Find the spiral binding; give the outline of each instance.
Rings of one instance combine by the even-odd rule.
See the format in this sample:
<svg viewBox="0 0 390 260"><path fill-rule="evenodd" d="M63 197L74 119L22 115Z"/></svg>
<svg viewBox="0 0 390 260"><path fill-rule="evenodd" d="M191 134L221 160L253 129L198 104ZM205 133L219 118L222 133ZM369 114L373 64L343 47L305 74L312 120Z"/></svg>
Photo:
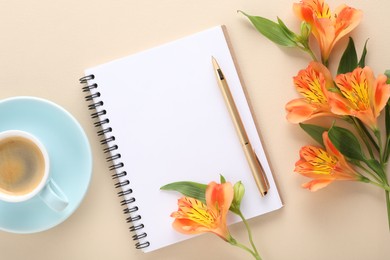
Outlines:
<svg viewBox="0 0 390 260"><path fill-rule="evenodd" d="M104 102L96 99L102 98L98 88L98 84L94 83L89 85L89 81L95 79L95 75L87 75L79 79L80 83L86 85L82 87L82 91L88 93L85 97L86 102L92 102L88 105L88 109L93 111L91 114L91 118L97 120L94 125L97 129L98 127L97 136L104 138L100 141L101 145L107 146L103 150L105 154L110 154L106 158L107 162L113 163L109 166L109 170L115 172L111 175L113 179L118 179L118 182L114 184L114 187L121 190L117 193L118 197L126 197L120 202L121 206L127 206L123 210L124 215L129 215L126 219L126 223L132 223L134 224L128 228L132 232L137 232L132 237L133 241L138 241L135 245L136 249L141 249L150 246L149 241L141 242L140 240L147 237L147 233L141 231L144 227L143 223L137 224L133 223L141 220L141 216L136 214L138 207L133 205L136 201L135 197L131 197L133 190L129 188L130 182L129 180L119 180L123 177L127 176L127 172L122 169L126 166L121 162L116 163L114 162L121 158L121 154L117 152L118 146L114 144L115 138L112 134L113 129L107 125L110 123L109 119L103 117L108 113L104 108L103 110Z"/></svg>

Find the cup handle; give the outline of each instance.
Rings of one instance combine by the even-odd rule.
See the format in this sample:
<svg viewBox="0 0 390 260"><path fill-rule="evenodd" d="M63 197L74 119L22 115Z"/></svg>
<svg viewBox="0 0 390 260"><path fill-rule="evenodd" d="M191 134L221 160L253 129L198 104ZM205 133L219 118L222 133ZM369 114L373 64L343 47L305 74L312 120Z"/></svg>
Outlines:
<svg viewBox="0 0 390 260"><path fill-rule="evenodd" d="M69 203L67 198L65 194L64 193L54 181L53 179L49 179L49 180L39 194L39 197L46 203L48 207L55 211L59 212L64 210L68 205Z"/></svg>

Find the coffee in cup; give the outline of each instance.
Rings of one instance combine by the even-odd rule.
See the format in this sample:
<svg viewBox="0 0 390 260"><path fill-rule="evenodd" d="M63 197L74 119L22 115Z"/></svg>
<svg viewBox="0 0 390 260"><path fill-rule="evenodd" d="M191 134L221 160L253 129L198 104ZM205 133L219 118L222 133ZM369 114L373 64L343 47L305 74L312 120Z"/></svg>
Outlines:
<svg viewBox="0 0 390 260"><path fill-rule="evenodd" d="M60 188L50 176L50 169L49 156L44 145L34 136L28 132L17 130L8 130L0 133L0 200L13 203L26 201L36 196L36 195L52 209L56 211L62 211L67 207L68 203L67 197Z"/></svg>
<svg viewBox="0 0 390 260"><path fill-rule="evenodd" d="M21 136L11 136L0 140L0 192L14 196L21 196L30 193L38 187L44 176L45 172L45 159L39 147L33 142L31 140Z"/></svg>

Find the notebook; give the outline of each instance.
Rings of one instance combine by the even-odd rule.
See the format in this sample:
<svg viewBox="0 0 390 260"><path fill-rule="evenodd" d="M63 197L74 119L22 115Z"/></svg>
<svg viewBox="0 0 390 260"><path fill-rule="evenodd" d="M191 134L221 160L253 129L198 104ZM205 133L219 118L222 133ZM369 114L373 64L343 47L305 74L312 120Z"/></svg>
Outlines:
<svg viewBox="0 0 390 260"><path fill-rule="evenodd" d="M241 180L245 186L246 192L242 204L242 210L247 219L281 208L282 204L255 124L228 44L225 26L218 26L169 43L88 69L80 80L84 84L83 90L87 92L86 101L105 152L110 163L109 169L117 180L115 187L119 189L118 196L123 198L122 203L137 248L149 252L192 237L176 232L171 225L173 221L169 214L177 210L177 200L181 197L180 193L159 190L161 186L172 182L183 181L193 181L207 184L212 181L219 181L221 173L228 181L234 183ZM216 58L228 82L249 138L265 170L270 186L269 192L265 197L261 197L253 178L231 117L217 83L211 60L212 56ZM237 223L239 219L229 213L228 224Z"/></svg>

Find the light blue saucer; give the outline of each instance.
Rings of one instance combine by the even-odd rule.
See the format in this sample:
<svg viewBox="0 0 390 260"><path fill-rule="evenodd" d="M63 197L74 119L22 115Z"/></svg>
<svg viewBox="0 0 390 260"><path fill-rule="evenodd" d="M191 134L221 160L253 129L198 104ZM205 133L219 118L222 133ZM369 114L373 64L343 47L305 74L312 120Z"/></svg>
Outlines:
<svg viewBox="0 0 390 260"><path fill-rule="evenodd" d="M92 171L92 160L90 146L87 138L82 128L73 116L61 107L49 101L43 99L32 97L16 97L0 101L0 131L14 129L27 131L36 136L46 146L50 159L51 176L62 189L69 199L69 205L65 210L59 213L51 210L37 197L25 202L17 203L9 203L0 201L0 230L16 233L31 233L43 231L53 227L61 223L69 217L78 207L86 194L90 182Z"/></svg>

